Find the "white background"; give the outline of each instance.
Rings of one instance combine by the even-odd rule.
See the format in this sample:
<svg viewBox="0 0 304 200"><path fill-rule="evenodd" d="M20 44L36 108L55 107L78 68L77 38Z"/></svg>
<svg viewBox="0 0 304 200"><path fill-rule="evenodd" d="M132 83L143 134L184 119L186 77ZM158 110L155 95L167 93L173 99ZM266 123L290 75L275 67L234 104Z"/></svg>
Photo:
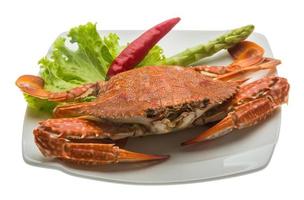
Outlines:
<svg viewBox="0 0 304 200"><path fill-rule="evenodd" d="M225 1L212 0L208 1L194 1L190 0L178 1L159 1L154 0L144 1L117 1L113 0L101 1L55 1L12 1L1 1L0 6L0 102L0 134L0 181L1 185L0 199L52 199L56 198L83 199L110 199L114 198L151 199L163 198L198 199L267 199L281 198L288 199L303 199L303 174L304 166L303 157L304 136L303 126L304 122L303 113L304 94L303 81L304 56L303 43L304 33L303 28L304 8L299 1L235 1L231 0ZM58 171L29 166L22 161L21 148L21 135L24 112L26 105L21 94L14 84L15 79L22 74L37 74L37 60L45 54L51 44L58 34L72 27L89 21L98 22L98 29L145 29L164 20L179 15L182 19L176 29L220 30L233 28L252 23L256 26L256 31L262 33L268 38L275 57L280 59L284 62L279 68L279 74L289 79L291 87L289 104L282 109L283 115L280 138L269 166L261 171L247 175L207 182L177 185L147 186L129 185L96 181L71 176Z"/></svg>

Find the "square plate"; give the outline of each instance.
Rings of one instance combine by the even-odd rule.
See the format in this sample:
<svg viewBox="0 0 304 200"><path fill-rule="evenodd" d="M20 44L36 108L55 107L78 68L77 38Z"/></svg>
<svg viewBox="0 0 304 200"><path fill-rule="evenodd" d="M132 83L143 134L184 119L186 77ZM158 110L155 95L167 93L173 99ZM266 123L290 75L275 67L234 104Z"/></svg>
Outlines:
<svg viewBox="0 0 304 200"><path fill-rule="evenodd" d="M170 159L159 163L141 163L121 164L98 167L82 167L69 165L53 159L48 159L42 156L35 144L32 132L33 128L37 126L37 122L49 117L36 114L27 109L24 121L22 143L23 157L26 163L37 166L49 168L57 169L72 175L102 180L139 184L165 184L207 180L251 172L264 168L269 162L279 135L281 112L277 112L270 118L264 122L254 127L235 131L228 135L218 139L190 147L182 148L179 143L191 138L206 129L206 127L197 127L165 135L160 135L129 139L125 148L131 150L146 153L163 154L167 154L171 155ZM225 31L171 31L160 43L164 50L166 55L171 55L184 49L211 40ZM222 51L211 57L203 60L202 63L221 65L226 65L231 61L229 56L226 51ZM114 31L102 31L102 35L112 32L117 33L121 39L121 45L136 38L143 31L124 30L120 31L116 30ZM261 45L265 50L265 57L273 57L268 43L266 39L262 34L254 33L248 39ZM253 75L257 78L260 74Z"/></svg>

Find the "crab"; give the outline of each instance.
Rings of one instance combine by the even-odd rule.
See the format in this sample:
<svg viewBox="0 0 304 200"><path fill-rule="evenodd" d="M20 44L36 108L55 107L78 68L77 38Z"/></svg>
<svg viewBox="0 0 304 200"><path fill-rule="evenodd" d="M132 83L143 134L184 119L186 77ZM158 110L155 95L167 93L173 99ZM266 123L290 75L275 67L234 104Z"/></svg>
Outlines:
<svg viewBox="0 0 304 200"><path fill-rule="evenodd" d="M23 92L38 98L58 102L71 102L66 104L61 104L55 108L53 112L54 118L40 122L38 127L33 131L36 144L44 156L57 158L78 164L99 165L122 162L129 162L159 160L167 159L169 155L156 155L132 152L119 147L115 142L123 138L164 134L195 126L199 126L213 122L217 122L214 126L194 138L182 143L183 146L217 138L230 132L234 129L240 129L252 126L267 118L282 104L288 101L289 84L285 78L270 75L249 83L245 75L249 73L261 70L274 70L280 61L275 59L263 57L264 49L253 42L245 41L228 50L234 61L229 66L195 66L191 67L169 66L149 66L133 69L116 75L109 80L86 84L68 91L52 93L43 89L43 81L40 77L29 75L20 76L15 83ZM77 102L77 100L88 96L96 96L95 100L91 102Z"/></svg>

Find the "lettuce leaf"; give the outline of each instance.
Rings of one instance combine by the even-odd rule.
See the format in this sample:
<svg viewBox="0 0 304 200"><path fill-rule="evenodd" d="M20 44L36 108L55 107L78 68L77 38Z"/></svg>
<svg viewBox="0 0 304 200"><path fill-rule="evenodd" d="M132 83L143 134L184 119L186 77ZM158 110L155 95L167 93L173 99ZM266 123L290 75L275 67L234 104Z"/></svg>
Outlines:
<svg viewBox="0 0 304 200"><path fill-rule="evenodd" d="M101 37L98 32L95 24L89 22L87 24L72 28L67 35L57 38L53 44L51 51L48 56L43 57L39 62L40 68L40 75L45 82L44 89L54 92L64 91L81 85L85 83L95 82L101 80L105 80L108 69L112 62L125 46L121 46L119 43L119 37L117 34L111 33L107 36ZM163 55L163 51L159 46L155 46L138 66L139 67L150 65L154 65L165 60L165 56ZM40 110L50 112L58 104L26 95L25 98L28 103L29 107ZM88 101L93 98L87 98L82 101Z"/></svg>
<svg viewBox="0 0 304 200"><path fill-rule="evenodd" d="M40 75L45 80L45 89L51 91L60 91L67 90L85 83L91 82L95 82L99 80L105 80L106 74L109 66L113 60L118 54L120 52L119 37L115 34L111 34L106 37L101 38L96 29L96 25L88 22L88 24L79 26L70 30L67 37L60 37L53 43L51 56L42 58L39 62L41 68Z"/></svg>
<svg viewBox="0 0 304 200"><path fill-rule="evenodd" d="M159 46L156 45L151 49L147 55L137 66L137 67L148 66L160 64L165 62L165 57L163 53L163 49Z"/></svg>
<svg viewBox="0 0 304 200"><path fill-rule="evenodd" d="M56 107L57 103L53 102L48 102L50 101L40 99L29 95L28 94L24 94L24 97L28 104L29 108L34 109L32 110L39 111L49 113L51 113L54 108Z"/></svg>

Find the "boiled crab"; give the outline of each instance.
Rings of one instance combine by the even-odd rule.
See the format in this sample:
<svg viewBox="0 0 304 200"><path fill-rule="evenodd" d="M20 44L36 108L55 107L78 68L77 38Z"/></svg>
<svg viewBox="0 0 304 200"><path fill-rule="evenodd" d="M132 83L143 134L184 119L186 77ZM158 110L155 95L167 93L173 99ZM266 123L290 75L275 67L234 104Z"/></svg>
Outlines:
<svg viewBox="0 0 304 200"><path fill-rule="evenodd" d="M82 164L101 164L165 159L169 156L144 154L127 151L115 145L115 141L123 138L149 135L154 134L163 134L190 127L201 125L211 122L220 121L215 125L195 138L183 143L183 146L215 138L230 132L234 129L239 129L257 124L268 116L282 104L287 102L289 85L286 79L274 76L268 76L256 81L246 84L243 75L255 71L267 69L273 70L281 62L277 60L263 57L264 50L257 44L245 41L228 50L235 61L227 67L201 66L190 67L168 66L149 66L135 69L116 75L106 82L91 83L65 92L51 93L43 90L43 80L39 77L28 75L22 76L17 80L17 84L23 92L39 98L51 101L74 101L74 103L61 105L55 108L54 113L55 119L50 119L40 122L39 126L34 130L35 141L39 149L45 156L58 158ZM97 97L93 102L75 103L77 99L92 95ZM103 143L105 139L111 139L109 143Z"/></svg>

